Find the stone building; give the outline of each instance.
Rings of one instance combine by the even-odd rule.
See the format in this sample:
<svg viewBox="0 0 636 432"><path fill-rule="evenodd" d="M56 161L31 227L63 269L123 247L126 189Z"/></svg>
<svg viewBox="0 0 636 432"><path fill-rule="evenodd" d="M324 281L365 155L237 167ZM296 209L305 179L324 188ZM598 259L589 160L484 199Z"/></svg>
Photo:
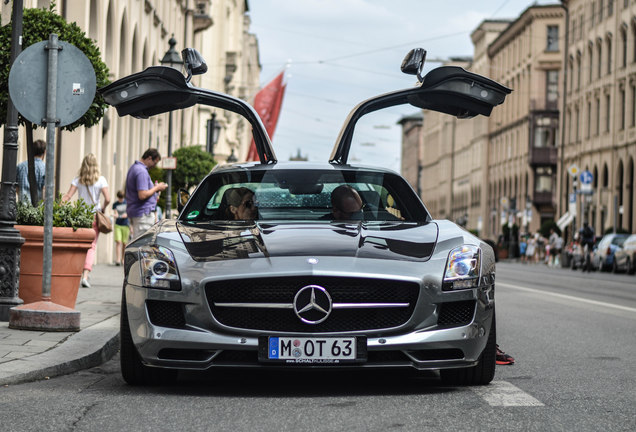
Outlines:
<svg viewBox="0 0 636 432"><path fill-rule="evenodd" d="M559 116L559 83L565 46L563 37L564 29L564 10L558 5L530 6L498 36L488 47L488 57L490 61L490 77L513 90L502 107L495 108L489 121L488 194L488 204L495 215L490 222L490 235L499 234L504 217L520 226L522 231L535 232L545 220L558 220L557 206L558 202L557 175ZM526 209L530 217L523 218Z"/></svg>
<svg viewBox="0 0 636 432"><path fill-rule="evenodd" d="M636 156L636 2L628 0L574 0L562 2L567 7L569 20L564 121L563 140L562 170L560 176L563 206L567 195L572 192L575 185L568 173L568 167L576 166L581 170L587 170L593 174L592 195L577 195L577 208L578 218L588 220L595 228L597 234L615 227L634 232L636 228L634 160Z"/></svg>
<svg viewBox="0 0 636 432"><path fill-rule="evenodd" d="M192 47L201 52L208 65L208 73L192 78L193 85L227 93L249 100L258 91L260 69L257 40L250 32L249 6L247 0L58 0L56 10L69 22L75 22L97 43L103 59L109 68L111 81L159 64L169 46L168 41L173 36L177 42L176 49L179 53L184 47ZM55 193L66 192L85 155L92 152L98 157L101 171L108 181L112 203L118 190L123 189L128 168L149 147L156 147L164 157L168 154L168 113L141 120L130 117L119 117L114 109L109 109L99 125L89 129L80 128L72 132L57 133ZM172 114L173 127L172 140L172 151L184 146L201 145L205 150L212 113L209 107L201 108L195 106ZM233 153L238 159L245 158L251 141L251 128L235 116L213 113L219 138L213 149L217 162L223 162ZM98 244L97 262L112 262L114 244L112 235L101 235ZM18 164L27 158L23 131L19 140ZM49 7L49 0L24 0L24 7ZM3 24L10 18L12 4L2 2ZM44 138L44 130L38 129L36 138Z"/></svg>
<svg viewBox="0 0 636 432"><path fill-rule="evenodd" d="M555 219L558 213L557 204L558 86L564 46L558 32L563 32L564 12L559 5L529 7L515 21L499 20L486 20L471 34L474 50L474 58L465 62L450 61L447 65L456 65L489 77L513 89L503 106L496 107L490 118L478 117L468 120L461 120L437 113L424 112L423 144L426 149L426 157L421 166L420 188L423 199L435 217L453 219L485 238L497 238L502 231L502 227L511 217L513 222L530 231L538 229L542 220Z"/></svg>

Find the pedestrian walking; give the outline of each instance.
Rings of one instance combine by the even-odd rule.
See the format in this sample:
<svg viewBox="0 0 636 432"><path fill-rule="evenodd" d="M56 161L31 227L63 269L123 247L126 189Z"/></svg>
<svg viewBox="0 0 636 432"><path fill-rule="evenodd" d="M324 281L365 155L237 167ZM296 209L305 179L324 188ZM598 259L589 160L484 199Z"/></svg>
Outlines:
<svg viewBox="0 0 636 432"><path fill-rule="evenodd" d="M74 178L68 191L62 198L63 201L69 201L77 191L79 198L83 199L86 203L94 205L93 212L101 211L107 209L110 202L108 186L107 180L100 173L99 167L96 156L90 152L83 159L78 176ZM94 261L97 241L100 233L95 219L92 227L95 232L95 237L86 256L81 281L81 287L90 288L90 284L88 280L89 273L91 272ZM104 196L104 203L102 207L100 200L100 195Z"/></svg>
<svg viewBox="0 0 636 432"><path fill-rule="evenodd" d="M161 159L160 154L157 149L149 148L143 154L140 160L135 161L128 171L126 181L126 191L125 196L127 204L127 213L134 237L137 237L149 229L153 224L157 222L157 202L160 192L167 188L167 184L163 182L157 182L153 183L148 170L156 166Z"/></svg>
<svg viewBox="0 0 636 432"><path fill-rule="evenodd" d="M46 142L42 140L37 140L33 143L34 155L35 179L37 186L37 200L35 201L42 199L44 193L45 179L45 164L44 160L46 151ZM16 172L16 177L18 200L28 202L26 203L31 203L31 195L30 184L28 176L28 161L24 161L17 165ZM31 204L37 205L37 202Z"/></svg>
<svg viewBox="0 0 636 432"><path fill-rule="evenodd" d="M117 199L112 207L113 213L115 216L114 237L116 245L116 260L115 265L118 266L123 265L124 250L129 239L130 235L129 221L127 213L127 204L125 198L125 192L121 190L117 192Z"/></svg>

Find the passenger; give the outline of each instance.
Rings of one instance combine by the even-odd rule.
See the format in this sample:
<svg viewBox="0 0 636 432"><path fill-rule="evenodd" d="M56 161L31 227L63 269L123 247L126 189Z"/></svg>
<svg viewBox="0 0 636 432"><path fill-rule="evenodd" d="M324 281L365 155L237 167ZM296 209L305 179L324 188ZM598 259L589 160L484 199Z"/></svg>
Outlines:
<svg viewBox="0 0 636 432"><path fill-rule="evenodd" d="M331 194L331 198L332 210L331 214L327 215L329 219L336 220L361 220L363 203L361 198L356 189L349 185L341 185L334 189Z"/></svg>
<svg viewBox="0 0 636 432"><path fill-rule="evenodd" d="M232 188L225 191L221 202L220 211L221 215L229 220L254 220L258 218L258 207L254 200L254 192L248 188L241 187L239 188Z"/></svg>

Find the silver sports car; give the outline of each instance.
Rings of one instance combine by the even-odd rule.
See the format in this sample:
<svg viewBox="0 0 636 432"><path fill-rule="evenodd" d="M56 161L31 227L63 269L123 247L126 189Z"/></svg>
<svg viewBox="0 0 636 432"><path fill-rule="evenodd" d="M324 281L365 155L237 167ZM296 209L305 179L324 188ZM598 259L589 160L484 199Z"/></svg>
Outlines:
<svg viewBox="0 0 636 432"><path fill-rule="evenodd" d="M196 50L186 49L183 54L187 75L166 67L153 67L124 78L100 90L107 102L117 108L119 114L141 118L202 103L241 116L250 123L260 161L217 166L190 195L180 190L178 218L161 221L126 247L121 317L121 366L124 379L131 384L154 384L175 379L178 370L225 367L328 368L414 368L418 370L438 370L445 385L483 385L492 381L495 370L496 336L494 297L495 257L489 245L447 220L434 220L410 185L399 174L383 169L348 165L352 134L360 117L383 108L406 104L464 118L490 114L510 90L489 79L455 67L440 67L422 76L425 50L411 50L402 64L403 72L417 75L419 85L363 101L349 114L327 163L278 162L261 121L251 105L231 96L191 86L190 77L208 69Z"/></svg>

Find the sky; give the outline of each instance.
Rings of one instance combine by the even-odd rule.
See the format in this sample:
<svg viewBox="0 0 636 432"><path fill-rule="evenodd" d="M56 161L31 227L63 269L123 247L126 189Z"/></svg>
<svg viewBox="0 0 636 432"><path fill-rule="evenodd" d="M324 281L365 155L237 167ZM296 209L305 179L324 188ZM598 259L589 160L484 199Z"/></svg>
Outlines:
<svg viewBox="0 0 636 432"><path fill-rule="evenodd" d="M473 49L470 35L484 19L515 19L532 4L555 4L557 1L496 0L249 0L250 31L258 37L262 86L286 69L287 88L277 127L272 140L278 160L287 160L298 153L312 161L327 161L340 130L348 114L359 102L380 94L411 87L417 82L415 77L401 73L400 66L405 55L412 48L420 47L427 50L426 72L442 64L438 61L455 57L472 57ZM402 117L418 113L418 108L402 106L378 113L360 123L359 130L354 139L358 144L352 148L349 163L384 167L400 172L400 144L401 128L397 123Z"/></svg>

